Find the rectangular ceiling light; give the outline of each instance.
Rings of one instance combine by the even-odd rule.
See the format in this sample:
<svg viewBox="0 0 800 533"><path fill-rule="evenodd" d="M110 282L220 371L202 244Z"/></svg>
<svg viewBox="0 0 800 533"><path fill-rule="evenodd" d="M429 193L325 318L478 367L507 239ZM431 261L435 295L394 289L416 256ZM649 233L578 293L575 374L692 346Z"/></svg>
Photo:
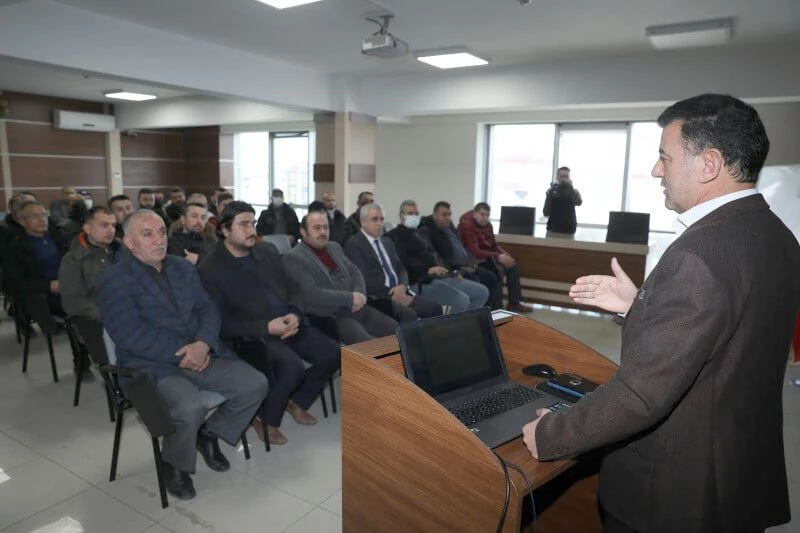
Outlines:
<svg viewBox="0 0 800 533"><path fill-rule="evenodd" d="M317 2L322 0L257 0L277 9L284 9Z"/></svg>
<svg viewBox="0 0 800 533"><path fill-rule="evenodd" d="M419 52L415 54L417 60L441 69L447 69L486 65L489 61L470 52L465 50L443 50L441 51L429 51Z"/></svg>
<svg viewBox="0 0 800 533"><path fill-rule="evenodd" d="M158 98L155 95L131 92L126 91L122 90L113 90L104 92L104 95L108 98L124 100L131 101L144 101Z"/></svg>
<svg viewBox="0 0 800 533"><path fill-rule="evenodd" d="M653 26L646 28L646 35L655 49L674 49L724 45L730 41L732 33L732 18L727 18L659 26Z"/></svg>

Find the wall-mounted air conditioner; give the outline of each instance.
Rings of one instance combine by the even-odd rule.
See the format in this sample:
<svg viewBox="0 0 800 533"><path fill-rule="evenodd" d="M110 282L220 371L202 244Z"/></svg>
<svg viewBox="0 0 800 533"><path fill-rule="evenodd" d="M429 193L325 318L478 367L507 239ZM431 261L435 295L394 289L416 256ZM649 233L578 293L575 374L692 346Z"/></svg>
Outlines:
<svg viewBox="0 0 800 533"><path fill-rule="evenodd" d="M96 114L59 110L54 110L53 115L53 124L56 129L85 131L106 132L113 132L116 128L115 117L111 115Z"/></svg>

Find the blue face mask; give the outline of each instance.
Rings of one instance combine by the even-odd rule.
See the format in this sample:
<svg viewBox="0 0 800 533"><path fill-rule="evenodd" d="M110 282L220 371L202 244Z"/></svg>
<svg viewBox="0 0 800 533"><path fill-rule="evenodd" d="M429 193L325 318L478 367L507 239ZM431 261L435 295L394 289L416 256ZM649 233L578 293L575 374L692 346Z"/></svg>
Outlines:
<svg viewBox="0 0 800 533"><path fill-rule="evenodd" d="M406 227L410 229L417 229L419 225L420 221L420 215L404 215L404 219L403 224Z"/></svg>

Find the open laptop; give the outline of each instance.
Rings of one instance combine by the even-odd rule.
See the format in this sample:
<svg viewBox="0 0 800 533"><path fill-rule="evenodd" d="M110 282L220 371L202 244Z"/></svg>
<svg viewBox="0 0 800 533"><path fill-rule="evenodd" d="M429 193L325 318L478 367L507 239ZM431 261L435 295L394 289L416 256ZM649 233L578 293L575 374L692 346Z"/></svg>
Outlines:
<svg viewBox="0 0 800 533"><path fill-rule="evenodd" d="M489 309L483 308L459 313L398 324L397 335L408 379L433 397L470 429L488 447L493 448L521 435L523 425L533 420L537 409L542 408L557 409L568 406L561 399L528 386L509 380Z"/></svg>

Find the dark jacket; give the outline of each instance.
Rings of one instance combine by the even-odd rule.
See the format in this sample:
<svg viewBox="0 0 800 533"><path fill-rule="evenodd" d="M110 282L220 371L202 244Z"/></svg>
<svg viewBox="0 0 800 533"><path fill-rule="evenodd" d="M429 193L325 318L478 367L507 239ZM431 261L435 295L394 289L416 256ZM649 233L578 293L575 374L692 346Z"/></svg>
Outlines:
<svg viewBox="0 0 800 533"><path fill-rule="evenodd" d="M42 266L35 256L34 251L29 242L27 232L23 231L13 237L8 247L6 257L3 264L3 275L5 283L11 294L18 298L23 298L29 294L37 293L47 295L51 294L50 289L50 281L46 277ZM69 246L69 241L63 232L51 225L46 237L54 240L61 256L65 254Z"/></svg>
<svg viewBox="0 0 800 533"><path fill-rule="evenodd" d="M790 516L784 453L782 400L787 353L800 302L800 247L792 234L770 209L760 194L728 202L695 223L672 243L642 285L622 325L621 364L616 376L567 410L543 416L535 434L541 459L562 458L614 443L604 459L599 477L598 500L604 509L634 530L646 532L753 532L789 521Z"/></svg>
<svg viewBox="0 0 800 533"><path fill-rule="evenodd" d="M346 241L351 237L356 234L361 230L360 215L360 208L358 208L345 220L345 227L344 232L345 234L344 241Z"/></svg>
<svg viewBox="0 0 800 533"><path fill-rule="evenodd" d="M346 226L347 220L341 211L336 209L332 218L326 211L330 231L329 235L331 240L340 244L344 243L348 236Z"/></svg>
<svg viewBox="0 0 800 533"><path fill-rule="evenodd" d="M429 244L443 266L450 269L475 266L479 261L465 248L468 256L465 264L463 261L457 261L452 242L446 232L438 227L431 216L424 216L420 222L419 233ZM459 236L458 231L451 223L451 228L458 239Z"/></svg>
<svg viewBox="0 0 800 533"><path fill-rule="evenodd" d="M174 354L183 346L199 340L209 345L211 357L236 357L219 339L220 317L216 307L201 284L196 269L185 260L168 255L164 259L161 274L156 274L152 267L141 262L129 253L124 253L116 264L106 268L99 278L97 302L105 328L116 345L116 354L121 365L144 371L157 378L176 373L181 359ZM154 279L153 275L165 275L174 296L175 305Z"/></svg>
<svg viewBox="0 0 800 533"><path fill-rule="evenodd" d="M385 274L374 247L360 229L356 234L347 241L344 248L346 254L351 261L357 266L364 276L365 283L368 296L381 298L388 296L388 289L385 284ZM381 237L381 242L389 257L388 258L398 278L398 284L408 285L409 281L408 274L397 254L392 240L386 237Z"/></svg>
<svg viewBox="0 0 800 533"><path fill-rule="evenodd" d="M395 244L397 255L407 271L410 283L414 284L429 281L428 271L431 267L438 266L437 259L426 241L419 235L418 231L410 229L401 224L390 231L385 235Z"/></svg>
<svg viewBox="0 0 800 533"><path fill-rule="evenodd" d="M25 232L24 228L14 219L10 213L8 213L4 221L0 222L0 268L2 267L3 261L7 254L9 245L16 235L20 234Z"/></svg>
<svg viewBox="0 0 800 533"><path fill-rule="evenodd" d="M214 249L216 245L216 240L214 236L210 234L199 234L192 232L176 231L169 237L167 253L176 256L183 258L185 257L185 250L199 255L197 265L199 265Z"/></svg>
<svg viewBox="0 0 800 533"><path fill-rule="evenodd" d="M473 215L473 211L469 210L460 217L458 229L462 241L469 252L477 258L481 260L496 259L499 255L507 252L497 244L494 235L493 227L490 222L485 226L481 227L475 221Z"/></svg>
<svg viewBox="0 0 800 533"><path fill-rule="evenodd" d="M267 336L267 323L278 316L271 307L265 287L269 287L274 294L303 322L303 314L301 310L299 288L293 280L287 276L279 253L273 243L259 242L250 250L257 266L255 270L248 269L233 257L221 240L214 250L200 266L198 272L204 286L218 307L222 317L221 337L226 340L230 340L243 337L258 338Z"/></svg>
<svg viewBox="0 0 800 533"><path fill-rule="evenodd" d="M90 244L84 232L74 239L70 249L62 260L59 272L59 281L62 307L67 314L74 316L84 316L99 320L99 310L96 303L97 289L97 281L102 272L110 265L115 264L122 252L120 241L114 240L107 250Z"/></svg>
<svg viewBox="0 0 800 533"><path fill-rule="evenodd" d="M547 230L561 233L572 234L576 233L577 223L575 207L582 204L582 199L580 193L569 184L555 184L547 190L543 211L544 216L548 216Z"/></svg>
<svg viewBox="0 0 800 533"><path fill-rule="evenodd" d="M165 223L168 229L170 224L179 220L182 215L184 211L184 206L175 204L168 204L164 210L166 218Z"/></svg>
<svg viewBox="0 0 800 533"><path fill-rule="evenodd" d="M259 236L276 234L276 209L280 210L286 225L286 234L295 237L295 244L300 238L300 224L297 216L293 208L288 203L283 203L278 209L272 204L266 209L261 212L257 223L256 229Z"/></svg>

